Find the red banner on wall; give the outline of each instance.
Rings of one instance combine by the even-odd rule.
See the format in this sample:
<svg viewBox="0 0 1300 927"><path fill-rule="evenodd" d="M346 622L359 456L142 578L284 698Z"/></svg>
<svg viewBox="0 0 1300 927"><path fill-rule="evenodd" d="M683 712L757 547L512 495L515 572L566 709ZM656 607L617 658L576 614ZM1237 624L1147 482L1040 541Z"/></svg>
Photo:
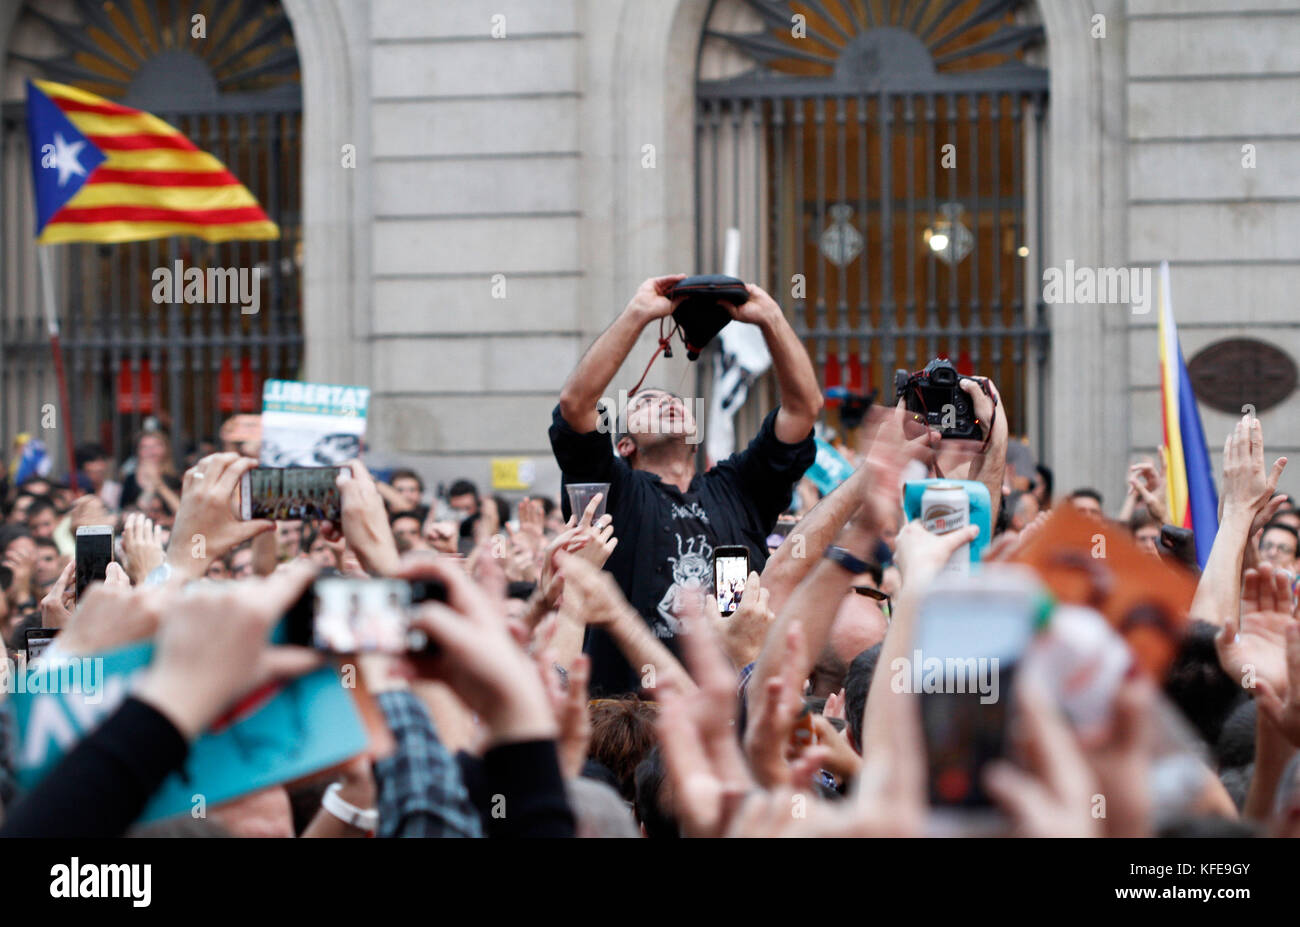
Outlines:
<svg viewBox="0 0 1300 927"><path fill-rule="evenodd" d="M151 366L148 358L141 358L138 364L138 370L133 373L131 360L125 359L121 362L118 377L117 408L120 413L152 414L155 410L155 401L153 377Z"/></svg>

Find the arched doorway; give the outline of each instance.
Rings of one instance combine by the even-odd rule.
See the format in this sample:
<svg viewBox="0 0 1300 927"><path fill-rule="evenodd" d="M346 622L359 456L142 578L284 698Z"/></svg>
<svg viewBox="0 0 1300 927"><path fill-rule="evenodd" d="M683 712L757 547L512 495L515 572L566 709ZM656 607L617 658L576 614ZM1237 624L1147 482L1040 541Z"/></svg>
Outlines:
<svg viewBox="0 0 1300 927"><path fill-rule="evenodd" d="M222 419L235 412L259 411L262 380L295 377L302 362L301 283L301 156L302 100L299 62L291 24L281 4L272 0L227 4L216 0L115 3L108 0L25 1L11 30L5 74L2 149L4 205L0 220L3 254L0 305L0 434L38 430L42 405L56 395L37 284L30 170L24 121L23 82L30 77L67 83L159 116L227 165L281 228L279 241L208 244L188 237L119 244L71 244L57 246L57 293L72 406L70 423L77 441L96 440L120 457L148 417L168 427L179 455L186 445L215 434ZM257 268L260 285L257 313L242 314L238 305L153 301L154 270L179 262L186 268Z"/></svg>
<svg viewBox="0 0 1300 927"><path fill-rule="evenodd" d="M1048 74L1038 63L1044 34L1025 0L821 0L713 0L701 45L696 92L697 257L700 270L720 270L724 235L729 227L741 230L743 274L767 287L785 308L810 351L825 387L841 386L891 402L895 368L917 369L933 356L949 356L962 371L992 375L1004 393L1013 433L1045 440L1043 388L1048 352L1048 323L1036 284L1042 253L1042 151ZM774 399L761 390L746 410L745 431Z"/></svg>

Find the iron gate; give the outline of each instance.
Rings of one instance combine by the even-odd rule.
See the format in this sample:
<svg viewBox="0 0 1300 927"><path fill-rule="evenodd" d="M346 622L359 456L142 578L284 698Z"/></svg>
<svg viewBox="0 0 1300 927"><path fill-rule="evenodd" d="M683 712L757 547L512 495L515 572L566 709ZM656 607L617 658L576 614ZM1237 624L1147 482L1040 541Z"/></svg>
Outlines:
<svg viewBox="0 0 1300 927"><path fill-rule="evenodd" d="M53 19L30 0L19 21L34 35L56 36L67 51L59 56L36 57L11 45L8 65L26 75L68 83L157 115L221 161L246 186L281 230L280 240L208 243L190 237L117 244L78 243L55 246L57 299L71 404L71 428L78 441L95 440L122 459L147 417L168 427L178 457L192 443L215 436L221 421L232 413L261 411L261 382L267 378L296 378L301 361L301 90L291 28L279 3L262 0L137 5L117 8L103 0L76 0L82 24ZM30 165L22 102L7 102L4 108L0 156L4 202L0 223L4 248L0 287L0 434L41 433L42 408L58 400L36 269ZM153 299L156 269L174 269L178 260L184 268L257 268L260 311L243 315L238 304L193 304ZM208 32L201 43L188 34L193 14L207 15ZM121 77L123 54L133 57L134 70Z"/></svg>
<svg viewBox="0 0 1300 927"><path fill-rule="evenodd" d="M1042 159L1047 73L1024 58L1042 40L1042 28L1024 20L1024 3L966 0L933 5L927 2L727 0L715 3L702 45L696 116L697 256L701 269L721 269L724 231L739 228L745 241L743 271L773 293L804 340L825 387L841 386L857 394L879 389L880 401L891 402L895 368L917 369L934 356L949 356L963 372L991 375L1003 393L1012 434L1044 436L1042 390L1048 351L1046 313L1035 285L1041 242ZM761 395L748 411L755 421L773 397Z"/></svg>

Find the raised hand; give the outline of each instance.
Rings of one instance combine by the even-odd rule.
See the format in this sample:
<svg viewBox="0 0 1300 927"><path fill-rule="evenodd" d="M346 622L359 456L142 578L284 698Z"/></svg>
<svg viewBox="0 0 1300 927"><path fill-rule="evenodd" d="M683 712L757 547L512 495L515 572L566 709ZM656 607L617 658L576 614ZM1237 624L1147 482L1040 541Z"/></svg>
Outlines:
<svg viewBox="0 0 1300 927"><path fill-rule="evenodd" d="M65 628L70 621L72 612L75 607L75 559L67 564L40 603L40 609L42 617L42 628Z"/></svg>
<svg viewBox="0 0 1300 927"><path fill-rule="evenodd" d="M1225 515L1230 509L1241 509L1256 515L1273 499L1279 479L1287 463L1287 458L1281 457L1275 460L1270 470L1265 467L1261 422L1253 416L1248 415L1238 420L1224 447L1223 511Z"/></svg>
<svg viewBox="0 0 1300 927"><path fill-rule="evenodd" d="M1288 573L1264 562L1256 569L1247 570L1243 582L1241 619L1228 615L1214 641L1222 668L1237 683L1248 689L1256 688L1261 682L1268 684L1271 691L1281 698L1288 690L1287 655L1287 630L1296 624L1296 607L1293 601Z"/></svg>
<svg viewBox="0 0 1300 927"><path fill-rule="evenodd" d="M136 687L136 695L168 717L189 740L197 736L242 695L274 679L300 675L322 665L322 655L308 648L269 645L269 634L288 608L305 592L316 571L297 562L264 579L247 580L237 584L199 585L181 590L179 584L116 591L107 586L95 591L105 595L140 596L139 603L150 610L158 624L153 660Z"/></svg>
<svg viewBox="0 0 1300 927"><path fill-rule="evenodd" d="M413 619L413 626L426 632L437 647L436 654L410 658L419 674L446 682L488 728L490 745L540 739L556 739L559 730L542 681L530 659L510 633L504 615L459 567L441 558L420 558L402 566L399 578L440 580L447 586L448 604L433 602L423 604Z"/></svg>
<svg viewBox="0 0 1300 927"><path fill-rule="evenodd" d="M644 280L626 307L625 311L635 316L642 324L671 315L681 300L671 300L667 294L686 276L682 273Z"/></svg>
<svg viewBox="0 0 1300 927"><path fill-rule="evenodd" d="M687 662L699 689L688 695L666 692L659 696L661 708L658 724L661 745L674 799L674 812L687 836L719 837L727 832L745 795L757 785L747 768L735 735L737 700L735 673L717 645L707 624L697 617L686 619L689 632L681 636Z"/></svg>
<svg viewBox="0 0 1300 927"><path fill-rule="evenodd" d="M722 616L718 608L716 598L710 595L706 601L706 612L725 652L738 669L756 661L776 617L769 605L770 592L763 587L758 572L751 571L736 610L729 616Z"/></svg>
<svg viewBox="0 0 1300 927"><path fill-rule="evenodd" d="M1256 707L1265 714L1292 746L1300 747L1300 623L1292 622L1285 630L1285 648L1288 684L1283 693L1278 692L1269 680L1263 678L1257 679Z"/></svg>
<svg viewBox="0 0 1300 927"><path fill-rule="evenodd" d="M963 544L974 541L978 537L979 527L973 524L944 534L935 534L927 531L919 520L913 520L904 525L896 538L895 559L905 584L917 585L927 582L940 572L951 557Z"/></svg>
<svg viewBox="0 0 1300 927"><path fill-rule="evenodd" d="M335 540L341 534L365 571L372 576L392 576L399 568L400 559L382 498L370 473L360 460L350 460L341 468L337 480L341 506L341 525L323 525L322 534L329 540Z"/></svg>
<svg viewBox="0 0 1300 927"><path fill-rule="evenodd" d="M163 529L142 513L131 513L126 516L121 537L123 550L126 558L126 573L133 585L141 585L149 574L164 561Z"/></svg>
<svg viewBox="0 0 1300 927"><path fill-rule="evenodd" d="M196 579L203 576L213 561L254 536L274 529L275 521L260 519L243 521L237 518L233 506L236 490L244 473L256 467L258 461L233 453L219 453L202 458L184 475L180 508L176 515L167 554L167 561L174 573L183 578Z"/></svg>
<svg viewBox="0 0 1300 927"><path fill-rule="evenodd" d="M132 587L119 564L109 563L104 583L93 583L83 594L75 609L61 618L64 629L59 638L59 649L70 655L93 655L153 636L157 631L167 597L162 587ZM72 582L72 574L65 571L68 583Z"/></svg>
<svg viewBox="0 0 1300 927"><path fill-rule="evenodd" d="M1097 792L1097 783L1072 731L1046 694L1027 680L1019 689L1021 732L1019 744L1026 765L1022 768L1004 759L986 767L985 783L991 795L1012 819L1017 836L1052 837L1084 837L1101 836L1100 821L1092 817L1092 801Z"/></svg>
<svg viewBox="0 0 1300 927"><path fill-rule="evenodd" d="M787 757L802 704L802 694L805 681L798 673L803 643L802 624L796 620L789 625L780 651L777 672L766 679L758 690L749 692L750 714L744 737L744 751L755 779L765 787L793 784L793 777Z"/></svg>

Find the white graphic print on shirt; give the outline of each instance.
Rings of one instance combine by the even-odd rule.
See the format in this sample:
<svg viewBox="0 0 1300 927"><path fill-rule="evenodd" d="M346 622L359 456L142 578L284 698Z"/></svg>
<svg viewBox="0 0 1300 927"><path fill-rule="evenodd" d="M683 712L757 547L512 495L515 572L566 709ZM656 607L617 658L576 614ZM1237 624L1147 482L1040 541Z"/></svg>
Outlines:
<svg viewBox="0 0 1300 927"><path fill-rule="evenodd" d="M685 539L678 533L676 537L678 556L668 558L672 566L673 583L667 590L658 605L657 611L662 621L661 632L672 637L682 632L680 616L684 614L690 596L696 596L702 606L704 596L712 593L712 564L713 548L704 534L698 534Z"/></svg>

